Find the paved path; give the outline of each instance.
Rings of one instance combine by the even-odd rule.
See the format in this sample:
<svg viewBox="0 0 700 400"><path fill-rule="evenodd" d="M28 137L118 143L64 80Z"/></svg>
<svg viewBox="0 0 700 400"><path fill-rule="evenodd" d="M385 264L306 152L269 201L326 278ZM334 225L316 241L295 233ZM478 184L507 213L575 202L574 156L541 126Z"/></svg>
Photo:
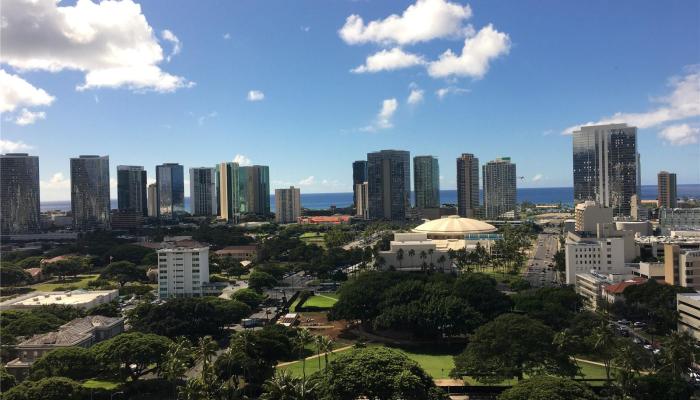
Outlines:
<svg viewBox="0 0 700 400"><path fill-rule="evenodd" d="M276 367L277 368L293 364L300 361L301 360L294 360L296 361L291 361L277 364ZM351 345L343 347L334 350L328 353L334 353L344 351L354 347ZM319 355L313 355L313 356L306 357L305 360L311 360L316 358L320 356ZM320 355L322 357L324 354L323 353Z"/></svg>

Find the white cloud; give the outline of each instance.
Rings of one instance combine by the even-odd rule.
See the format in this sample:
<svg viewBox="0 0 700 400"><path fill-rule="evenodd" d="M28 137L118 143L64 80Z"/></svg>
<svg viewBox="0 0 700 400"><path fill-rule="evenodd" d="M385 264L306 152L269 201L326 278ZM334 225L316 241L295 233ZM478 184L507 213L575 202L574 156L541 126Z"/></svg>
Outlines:
<svg viewBox="0 0 700 400"><path fill-rule="evenodd" d="M412 89L407 99L407 103L413 105L417 104L423 101L424 97L424 91L421 89Z"/></svg>
<svg viewBox="0 0 700 400"><path fill-rule="evenodd" d="M472 16L471 8L467 5L463 6L457 3L451 3L444 0L417 0L415 4L410 5L400 16L393 14L384 19L371 21L365 24L361 16L353 14L347 17L345 24L339 31L340 36L347 44L358 44L371 42L378 43L388 43L409 44L428 41L433 39L460 36L470 29L462 24Z"/></svg>
<svg viewBox="0 0 700 400"><path fill-rule="evenodd" d="M674 146L679 146L698 143L700 140L700 128L696 126L691 126L687 124L670 125L658 133L658 136L668 143Z"/></svg>
<svg viewBox="0 0 700 400"><path fill-rule="evenodd" d="M218 116L218 113L215 111L213 111L209 113L201 116L197 118L198 124L200 126L204 125L205 121L208 119L214 118Z"/></svg>
<svg viewBox="0 0 700 400"><path fill-rule="evenodd" d="M365 64L352 69L351 72L358 73L372 73L382 71L388 71L412 67L418 65L426 64L423 57L419 55L404 52L401 48L396 47L390 50L382 50L374 54L367 57Z"/></svg>
<svg viewBox="0 0 700 400"><path fill-rule="evenodd" d="M173 47L170 53L166 58L166 61L169 62L171 61L172 57L180 53L182 48L181 42L171 30L166 29L161 32L162 38L167 41L172 43Z"/></svg>
<svg viewBox="0 0 700 400"><path fill-rule="evenodd" d="M39 120L42 120L46 118L46 113L42 111L38 112L33 112L23 107L20 114L16 116L15 120L14 122L18 125L23 126L30 125L34 123Z"/></svg>
<svg viewBox="0 0 700 400"><path fill-rule="evenodd" d="M315 177L314 176L310 176L308 177L303 179L298 182L298 185L301 186L309 186L314 185L315 181Z"/></svg>
<svg viewBox="0 0 700 400"><path fill-rule="evenodd" d="M42 89L35 87L20 77L6 72L4 69L0 69L0 112L13 112L17 107L24 106L32 107L35 106L48 106L56 99Z"/></svg>
<svg viewBox="0 0 700 400"><path fill-rule="evenodd" d="M469 92L469 90L464 88L461 88L453 86L449 86L447 87L438 89L435 93L437 97L441 100L448 95L455 94L464 94Z"/></svg>
<svg viewBox="0 0 700 400"><path fill-rule="evenodd" d="M398 107L398 101L394 98L383 100L381 109L376 117L375 122L372 124L362 128L359 130L366 132L373 132L379 130L392 128L393 124L391 120L394 114Z"/></svg>
<svg viewBox="0 0 700 400"><path fill-rule="evenodd" d="M449 49L442 54L437 61L431 62L428 68L428 72L431 77L466 76L477 79L483 77L489 69L489 63L494 59L509 52L510 46L510 37L505 33L499 32L490 24L480 30L475 36L466 38L464 46L460 55L455 54Z"/></svg>
<svg viewBox="0 0 700 400"><path fill-rule="evenodd" d="M265 95L262 91L256 90L250 90L247 96L247 100L253 102L260 101L264 100L265 96Z"/></svg>
<svg viewBox="0 0 700 400"><path fill-rule="evenodd" d="M311 29L311 27L309 26L302 26L300 27L301 31L305 32L309 32Z"/></svg>
<svg viewBox="0 0 700 400"><path fill-rule="evenodd" d="M32 146L28 145L21 141L13 141L0 139L0 153L8 153L19 152L24 150L28 150L33 148Z"/></svg>
<svg viewBox="0 0 700 400"><path fill-rule="evenodd" d="M544 177L543 174L539 173L532 177L532 182L537 182L541 181Z"/></svg>
<svg viewBox="0 0 700 400"><path fill-rule="evenodd" d="M190 87L195 84L181 77L162 71L158 65L164 58L162 49L140 6L131 0L118 1L103 1L97 4L89 0L78 0L74 6L62 6L56 0L5 0L3 4L3 22L0 43L3 49L0 61L20 70L45 70L55 72L67 69L85 72L85 82L76 88L82 90L105 87L114 88L124 87L139 91L171 92L184 87Z"/></svg>
<svg viewBox="0 0 700 400"><path fill-rule="evenodd" d="M251 159L241 154L236 154L233 160L233 162L237 163L241 166L248 166L252 165Z"/></svg>
<svg viewBox="0 0 700 400"><path fill-rule="evenodd" d="M680 77L672 77L668 84L672 93L652 100L660 105L646 112L638 113L630 113L618 112L608 117L603 118L595 122L589 122L572 126L565 129L561 134L570 134L582 126L620 123L624 123L641 128L652 128L663 124L700 116L700 65L686 67L687 75Z"/></svg>
<svg viewBox="0 0 700 400"><path fill-rule="evenodd" d="M226 32L228 33L224 33L222 37L223 37L224 40L230 40L231 38L231 37L230 33Z"/></svg>
<svg viewBox="0 0 700 400"><path fill-rule="evenodd" d="M40 180L41 197L42 201L49 200L47 201L56 200L65 200L70 199L70 181L61 171L53 174L49 181Z"/></svg>

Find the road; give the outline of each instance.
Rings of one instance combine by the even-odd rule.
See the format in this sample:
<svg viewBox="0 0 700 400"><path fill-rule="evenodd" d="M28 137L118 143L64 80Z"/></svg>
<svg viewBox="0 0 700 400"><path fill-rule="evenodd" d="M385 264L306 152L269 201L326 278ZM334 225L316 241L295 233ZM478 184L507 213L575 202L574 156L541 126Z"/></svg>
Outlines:
<svg viewBox="0 0 700 400"><path fill-rule="evenodd" d="M557 244L559 237L557 233L546 231L539 234L530 258L527 263L528 268L524 274L524 278L529 281L532 287L538 287L549 286L557 284L557 273L550 266L554 265L553 257L557 250Z"/></svg>

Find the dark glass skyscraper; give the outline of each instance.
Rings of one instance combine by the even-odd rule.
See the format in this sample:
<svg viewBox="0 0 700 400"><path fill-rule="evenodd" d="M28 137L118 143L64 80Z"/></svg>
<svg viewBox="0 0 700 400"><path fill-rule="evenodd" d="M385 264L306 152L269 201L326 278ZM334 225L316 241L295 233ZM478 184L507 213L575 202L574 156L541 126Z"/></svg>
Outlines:
<svg viewBox="0 0 700 400"><path fill-rule="evenodd" d="M245 175L246 183L244 190L246 193L246 204L247 212L262 215L266 215L270 213L270 195L269 166L252 165L239 168L239 180L242 180Z"/></svg>
<svg viewBox="0 0 700 400"><path fill-rule="evenodd" d="M433 208L440 208L440 202L439 166L438 159L432 156L417 156L413 158L414 164L414 183L415 205L418 209Z"/></svg>
<svg viewBox="0 0 700 400"><path fill-rule="evenodd" d="M190 203L192 215L199 216L213 216L217 215L218 204L218 200L216 196L216 169L209 167L201 167L197 168L190 168L189 172L190 176Z"/></svg>
<svg viewBox="0 0 700 400"><path fill-rule="evenodd" d="M513 218L517 218L516 212L516 165L511 162L509 157L503 157L486 163L483 167L484 205L486 217L490 219L494 219L505 218L504 214L513 211Z"/></svg>
<svg viewBox="0 0 700 400"><path fill-rule="evenodd" d="M0 234L6 234L36 232L40 229L40 197L39 174L39 161L37 156L30 156L25 153L9 153L0 156Z"/></svg>
<svg viewBox="0 0 700 400"><path fill-rule="evenodd" d="M410 155L409 151L391 150L384 150L376 152L367 153L368 207L370 219L405 220L407 211L410 207Z"/></svg>
<svg viewBox="0 0 700 400"><path fill-rule="evenodd" d="M147 197L147 173L142 166L129 166L117 165L118 209L121 211L131 211L144 216L148 216Z"/></svg>
<svg viewBox="0 0 700 400"><path fill-rule="evenodd" d="M174 218L185 212L184 205L184 170L182 165L175 163L166 163L161 165L156 166L156 178L158 189L158 209L160 218Z"/></svg>
<svg viewBox="0 0 700 400"><path fill-rule="evenodd" d="M615 216L629 216L631 208L631 199L633 195L640 194L639 169L639 156L637 152L637 142L636 127L629 127L625 124L613 124L609 125L586 126L573 133L573 167L574 201L578 203L588 200L592 200L603 206L612 208Z"/></svg>
<svg viewBox="0 0 700 400"><path fill-rule="evenodd" d="M355 190L357 184L361 184L367 181L367 161L363 160L353 161L353 204L356 208L357 204L357 194Z"/></svg>
<svg viewBox="0 0 700 400"><path fill-rule="evenodd" d="M457 184L458 212L459 216L464 217L471 218L476 215L476 211L479 207L479 160L472 154L464 153L456 160L457 168Z"/></svg>
<svg viewBox="0 0 700 400"><path fill-rule="evenodd" d="M75 230L110 229L110 193L109 156L82 155L77 158L70 158L71 182L71 207L73 215Z"/></svg>

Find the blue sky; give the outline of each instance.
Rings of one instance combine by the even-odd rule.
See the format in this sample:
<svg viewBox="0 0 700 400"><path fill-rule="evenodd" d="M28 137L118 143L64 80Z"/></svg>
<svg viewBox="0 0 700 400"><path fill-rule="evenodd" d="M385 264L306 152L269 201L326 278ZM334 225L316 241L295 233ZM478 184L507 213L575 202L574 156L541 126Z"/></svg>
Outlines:
<svg viewBox="0 0 700 400"><path fill-rule="evenodd" d="M700 183L700 4L696 1L653 2L465 1L239 1L108 3L39 1L30 8L21 0L3 1L0 107L3 152L24 151L40 156L42 200L69 199L69 158L82 154L109 154L112 179L119 164L145 166L153 179L156 163L179 162L186 168L233 160L269 165L273 189L294 184L306 192L351 192L351 163L372 151L388 148L407 149L413 154L439 157L443 189L455 188L455 160L462 151L476 154L482 163L500 156L510 156L517 165L522 187L554 187L571 185L571 138L562 131L587 122L625 121L638 126L643 184L653 184L660 169L677 172L679 183Z"/></svg>

